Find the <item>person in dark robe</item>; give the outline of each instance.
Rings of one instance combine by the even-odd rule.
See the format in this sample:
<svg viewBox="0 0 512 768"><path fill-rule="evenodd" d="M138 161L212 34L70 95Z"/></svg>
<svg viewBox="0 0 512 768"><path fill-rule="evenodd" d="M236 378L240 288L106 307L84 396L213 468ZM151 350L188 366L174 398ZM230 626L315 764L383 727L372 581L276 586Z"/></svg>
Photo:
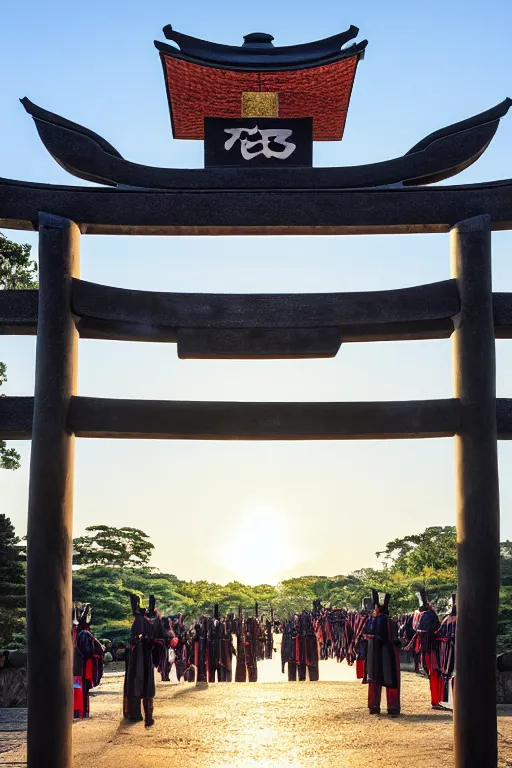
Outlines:
<svg viewBox="0 0 512 768"><path fill-rule="evenodd" d="M452 604L450 613L445 617L436 633L437 647L438 669L442 679L442 692L440 698L441 704L449 704L452 700L452 692L453 679L455 668L455 647L457 618L456 603L456 594L452 595Z"/></svg>
<svg viewBox="0 0 512 768"><path fill-rule="evenodd" d="M194 672L192 654L192 646L189 634L183 620L183 615L177 617L173 617L171 621L172 628L170 639L170 647L174 653L174 663L178 682L182 680L186 682L193 682L194 678Z"/></svg>
<svg viewBox="0 0 512 768"><path fill-rule="evenodd" d="M415 614L407 614L399 617L399 638L404 648L404 649L410 645L411 641L415 634L417 626L417 620L415 627L414 624ZM420 663L419 656L415 653L411 651L408 651L407 661L410 661L409 654L412 654L412 659L414 666L414 672L418 674Z"/></svg>
<svg viewBox="0 0 512 768"><path fill-rule="evenodd" d="M371 613L371 600L364 598L361 610L353 614L352 621L353 632L347 655L347 661L351 666L355 661L356 671L356 678L360 680L364 680L364 672L367 653L367 641L365 638L365 628L368 618Z"/></svg>
<svg viewBox="0 0 512 768"><path fill-rule="evenodd" d="M243 621L239 618L236 624L236 640L237 638L236 654L235 682L246 682L247 678L246 658L245 649L245 635Z"/></svg>
<svg viewBox="0 0 512 768"><path fill-rule="evenodd" d="M273 627L274 625L273 616L269 619L268 617L265 623L265 659L272 659L273 653Z"/></svg>
<svg viewBox="0 0 512 768"><path fill-rule="evenodd" d="M415 633L411 641L405 650L411 650L418 655L424 670L428 674L430 685L431 703L432 709L439 709L443 693L443 679L438 667L436 634L440 626L440 621L434 608L427 598L426 592L423 588L420 592L420 606L417 619L415 617Z"/></svg>
<svg viewBox="0 0 512 768"><path fill-rule="evenodd" d="M310 682L315 682L319 680L319 648L317 636L315 630L311 613L304 612L302 620L302 629L301 633L303 638L304 654L304 663L307 669L308 676Z"/></svg>
<svg viewBox="0 0 512 768"><path fill-rule="evenodd" d="M152 651L154 667L160 672L162 682L168 682L170 679L170 663L169 659L170 639L169 633L170 629L168 619L160 615L156 608L156 601L155 596L150 595L146 614L153 626L153 646Z"/></svg>
<svg viewBox="0 0 512 768"><path fill-rule="evenodd" d="M214 606L214 616L211 629L212 642L211 643L211 649L210 682L231 682L232 678L232 658L234 651L231 632L232 620L231 615L222 620L219 615L218 605Z"/></svg>
<svg viewBox="0 0 512 768"><path fill-rule="evenodd" d="M207 634L207 617L202 617L196 623L194 627L194 632L192 641L193 657L193 663L195 670L195 678L196 684L203 684L208 683L209 675L208 641Z"/></svg>
<svg viewBox="0 0 512 768"><path fill-rule="evenodd" d="M103 647L90 631L91 614L90 605L80 606L76 604L73 609L73 636L74 654L73 658L74 694L73 714L74 718L86 718L90 716L90 690L100 684L103 674Z"/></svg>
<svg viewBox="0 0 512 768"><path fill-rule="evenodd" d="M257 662L259 657L260 641L260 626L258 617L251 617L246 620L245 645L245 660L247 672L247 682L257 682L258 674Z"/></svg>
<svg viewBox="0 0 512 768"><path fill-rule="evenodd" d="M155 691L155 678L153 662L153 649L154 627L144 608L140 606L140 598L134 594L130 596L134 618L130 634L130 646L126 664L124 687L123 712L125 717L134 722L144 720L146 728L154 725L153 711ZM141 703L144 711L144 717L142 716Z"/></svg>
<svg viewBox="0 0 512 768"><path fill-rule="evenodd" d="M164 651L161 650L158 660L158 670L160 673L162 682L169 682L170 680L171 663L170 659L171 641L174 635L170 618L166 616L159 616L158 635L159 640L164 647Z"/></svg>
<svg viewBox="0 0 512 768"><path fill-rule="evenodd" d="M233 614L229 614L226 618L224 624L224 635L223 640L224 652L223 656L226 669L225 674L225 682L232 682L233 673L232 668L234 655L236 658L236 652L233 643L233 637L235 626Z"/></svg>
<svg viewBox="0 0 512 768"><path fill-rule="evenodd" d="M390 594L386 594L381 606L378 593L373 589L374 611L367 621L364 632L367 643L367 656L365 666L365 675L363 682L368 684L368 708L370 714L380 714L382 688L386 688L387 710L389 715L396 716L400 715L400 671L398 629L397 623L389 617L389 610Z"/></svg>
<svg viewBox="0 0 512 768"><path fill-rule="evenodd" d="M308 654L314 680L318 678L318 643L308 611L304 611L300 616L296 614L285 624L281 652L283 673L285 664L288 664L288 681L303 681L307 680L308 664Z"/></svg>

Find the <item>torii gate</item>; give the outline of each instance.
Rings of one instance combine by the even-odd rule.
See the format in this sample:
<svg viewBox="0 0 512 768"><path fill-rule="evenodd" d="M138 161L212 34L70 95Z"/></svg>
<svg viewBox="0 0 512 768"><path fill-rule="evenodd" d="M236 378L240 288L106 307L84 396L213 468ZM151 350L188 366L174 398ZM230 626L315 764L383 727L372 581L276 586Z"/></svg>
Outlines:
<svg viewBox="0 0 512 768"><path fill-rule="evenodd" d="M499 589L499 507L497 439L512 439L512 399L495 399L495 338L512 338L512 294L491 292L491 231L512 229L512 181L431 188L419 186L461 171L484 151L511 102L507 100L494 109L427 137L402 158L356 169L297 167L279 168L219 167L219 124L210 124L213 167L189 171L149 168L126 162L109 143L91 131L25 102L47 147L67 169L81 177L116 185L114 189L67 187L0 180L0 227L39 231L39 291L0 291L0 333L37 334L35 397L0 398L0 439L32 439L28 527L27 594L28 648L28 768L71 768L72 704L71 582L74 454L75 437L199 439L369 439L454 437L456 460L458 563L458 622L454 719L456 768L491 768L497 765L495 634L489 630L497 621ZM79 236L92 234L177 235L319 235L423 233L450 232L452 280L402 290L344 294L236 295L177 294L127 290L84 282L79 279ZM398 402L344 403L240 403L141 401L81 397L76 393L79 338L177 342L179 357L313 357L335 355L343 341L360 341L452 338L454 384L453 399ZM307 63L296 68L301 77L320 61L338 64L361 54L364 47L340 48L358 32L354 29L305 48L273 50ZM233 51L180 35L180 63L220 55L219 69L241 71ZM271 116L279 100L244 91L241 98L281 136L289 116ZM249 55L268 55L268 35L246 37ZM297 146L307 151L312 121L297 126ZM486 605L485 621L473 612L474 605Z"/></svg>

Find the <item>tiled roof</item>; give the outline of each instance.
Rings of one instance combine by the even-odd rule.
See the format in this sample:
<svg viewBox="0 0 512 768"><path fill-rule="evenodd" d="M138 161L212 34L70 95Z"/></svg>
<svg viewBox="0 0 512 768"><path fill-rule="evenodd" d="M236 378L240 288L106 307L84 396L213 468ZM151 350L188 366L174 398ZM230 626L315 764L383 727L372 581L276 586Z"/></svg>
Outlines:
<svg viewBox="0 0 512 768"><path fill-rule="evenodd" d="M203 117L241 118L242 93L250 91L278 92L279 118L313 117L313 139L317 141L333 141L342 139L359 53L328 64L290 71L250 71L223 69L192 62L161 52L172 122L174 139L204 139Z"/></svg>

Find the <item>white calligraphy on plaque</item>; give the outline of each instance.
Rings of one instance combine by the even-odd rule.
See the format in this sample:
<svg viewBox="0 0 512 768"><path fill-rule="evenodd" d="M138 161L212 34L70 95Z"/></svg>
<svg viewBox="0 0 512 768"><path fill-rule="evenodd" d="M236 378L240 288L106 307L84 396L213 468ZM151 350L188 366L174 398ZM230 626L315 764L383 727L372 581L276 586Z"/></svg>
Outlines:
<svg viewBox="0 0 512 768"><path fill-rule="evenodd" d="M286 129L260 129L256 126L253 128L236 128L224 129L224 132L232 136L226 141L224 146L227 151L231 150L238 140L240 142L242 157L246 160L250 160L262 154L268 158L288 159L296 148L296 144L288 141L292 134L292 130ZM270 142L283 146L282 150L271 149ZM248 136L254 136L258 134L262 137L255 140L250 140ZM262 148L257 149L258 146Z"/></svg>

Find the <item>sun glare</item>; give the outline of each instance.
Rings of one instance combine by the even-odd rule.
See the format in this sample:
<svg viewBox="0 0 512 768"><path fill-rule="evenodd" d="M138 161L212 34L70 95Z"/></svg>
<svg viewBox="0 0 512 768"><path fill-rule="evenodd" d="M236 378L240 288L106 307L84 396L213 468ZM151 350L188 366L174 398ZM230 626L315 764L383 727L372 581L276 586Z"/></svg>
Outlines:
<svg viewBox="0 0 512 768"><path fill-rule="evenodd" d="M289 571L306 559L305 555L297 547L292 517L282 509L278 509L270 503L253 503L243 509L217 553L218 561L232 571L234 579L253 585L264 583L274 584L287 576Z"/></svg>

